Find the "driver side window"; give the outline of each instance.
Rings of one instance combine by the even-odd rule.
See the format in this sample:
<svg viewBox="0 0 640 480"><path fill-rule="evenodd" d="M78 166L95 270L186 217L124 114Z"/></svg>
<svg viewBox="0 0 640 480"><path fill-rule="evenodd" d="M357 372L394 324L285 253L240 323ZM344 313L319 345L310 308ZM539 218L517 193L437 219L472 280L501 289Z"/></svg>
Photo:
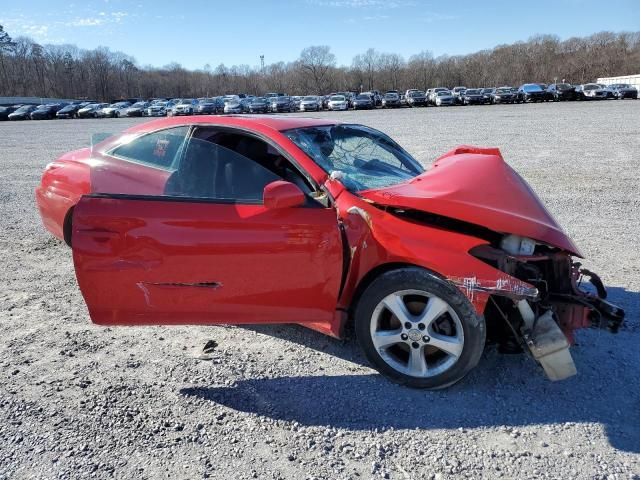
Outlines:
<svg viewBox="0 0 640 480"><path fill-rule="evenodd" d="M240 203L262 203L264 186L281 178L250 159L232 150L208 141L197 138L190 138L183 157L177 170L169 178L165 187L165 195L233 201Z"/></svg>

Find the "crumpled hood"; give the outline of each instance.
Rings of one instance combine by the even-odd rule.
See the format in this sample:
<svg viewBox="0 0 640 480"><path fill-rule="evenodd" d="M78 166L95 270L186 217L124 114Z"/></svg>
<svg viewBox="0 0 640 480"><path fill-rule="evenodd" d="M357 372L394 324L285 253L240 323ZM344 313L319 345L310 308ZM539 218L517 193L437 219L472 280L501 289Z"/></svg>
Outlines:
<svg viewBox="0 0 640 480"><path fill-rule="evenodd" d="M577 256L582 256L578 248L564 232L527 183L503 160L499 149L461 146L443 155L424 173L406 182L389 187L358 192L362 197L378 204L413 209L445 216L485 227L496 232L520 235L567 251Z"/></svg>

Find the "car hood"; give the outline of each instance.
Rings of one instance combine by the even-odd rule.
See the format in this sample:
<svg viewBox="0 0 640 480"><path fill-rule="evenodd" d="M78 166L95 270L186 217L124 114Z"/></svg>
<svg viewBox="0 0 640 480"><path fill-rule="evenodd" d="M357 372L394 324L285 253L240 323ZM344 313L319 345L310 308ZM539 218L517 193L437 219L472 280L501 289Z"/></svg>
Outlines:
<svg viewBox="0 0 640 480"><path fill-rule="evenodd" d="M562 229L524 179L503 160L499 149L461 146L445 154L434 162L432 167L420 175L408 181L389 187L358 192L360 196L377 204L427 212L460 220L487 228L496 232L527 237L582 257L578 248Z"/></svg>

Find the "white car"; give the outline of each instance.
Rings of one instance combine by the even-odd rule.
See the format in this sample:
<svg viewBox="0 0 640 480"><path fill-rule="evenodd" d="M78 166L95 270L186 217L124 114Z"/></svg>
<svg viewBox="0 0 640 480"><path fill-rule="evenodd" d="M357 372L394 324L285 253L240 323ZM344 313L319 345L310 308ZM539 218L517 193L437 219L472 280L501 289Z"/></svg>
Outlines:
<svg viewBox="0 0 640 480"><path fill-rule="evenodd" d="M98 116L102 117L111 118L116 118L121 116L122 112L132 105L128 102L117 102L109 105L103 108L98 112Z"/></svg>
<svg viewBox="0 0 640 480"><path fill-rule="evenodd" d="M336 110L347 110L349 105L347 100L345 96L341 95L336 95L331 97L330 98L328 104L328 109L333 111Z"/></svg>
<svg viewBox="0 0 640 480"><path fill-rule="evenodd" d="M197 105L197 100L190 98L182 99L171 108L171 115L175 116L184 115L193 115L194 112Z"/></svg>

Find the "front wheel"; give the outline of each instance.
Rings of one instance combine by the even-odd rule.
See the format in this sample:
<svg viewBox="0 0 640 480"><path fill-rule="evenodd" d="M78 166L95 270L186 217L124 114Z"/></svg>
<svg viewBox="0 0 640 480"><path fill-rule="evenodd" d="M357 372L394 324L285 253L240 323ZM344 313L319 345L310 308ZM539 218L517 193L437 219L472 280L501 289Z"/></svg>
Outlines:
<svg viewBox="0 0 640 480"><path fill-rule="evenodd" d="M355 330L360 345L368 359L379 372L393 382L416 388L438 389L447 387L459 381L478 363L484 348L486 333L484 318L476 313L468 299L455 286L417 267L390 271L377 278L365 291L358 304L355 314Z"/></svg>

